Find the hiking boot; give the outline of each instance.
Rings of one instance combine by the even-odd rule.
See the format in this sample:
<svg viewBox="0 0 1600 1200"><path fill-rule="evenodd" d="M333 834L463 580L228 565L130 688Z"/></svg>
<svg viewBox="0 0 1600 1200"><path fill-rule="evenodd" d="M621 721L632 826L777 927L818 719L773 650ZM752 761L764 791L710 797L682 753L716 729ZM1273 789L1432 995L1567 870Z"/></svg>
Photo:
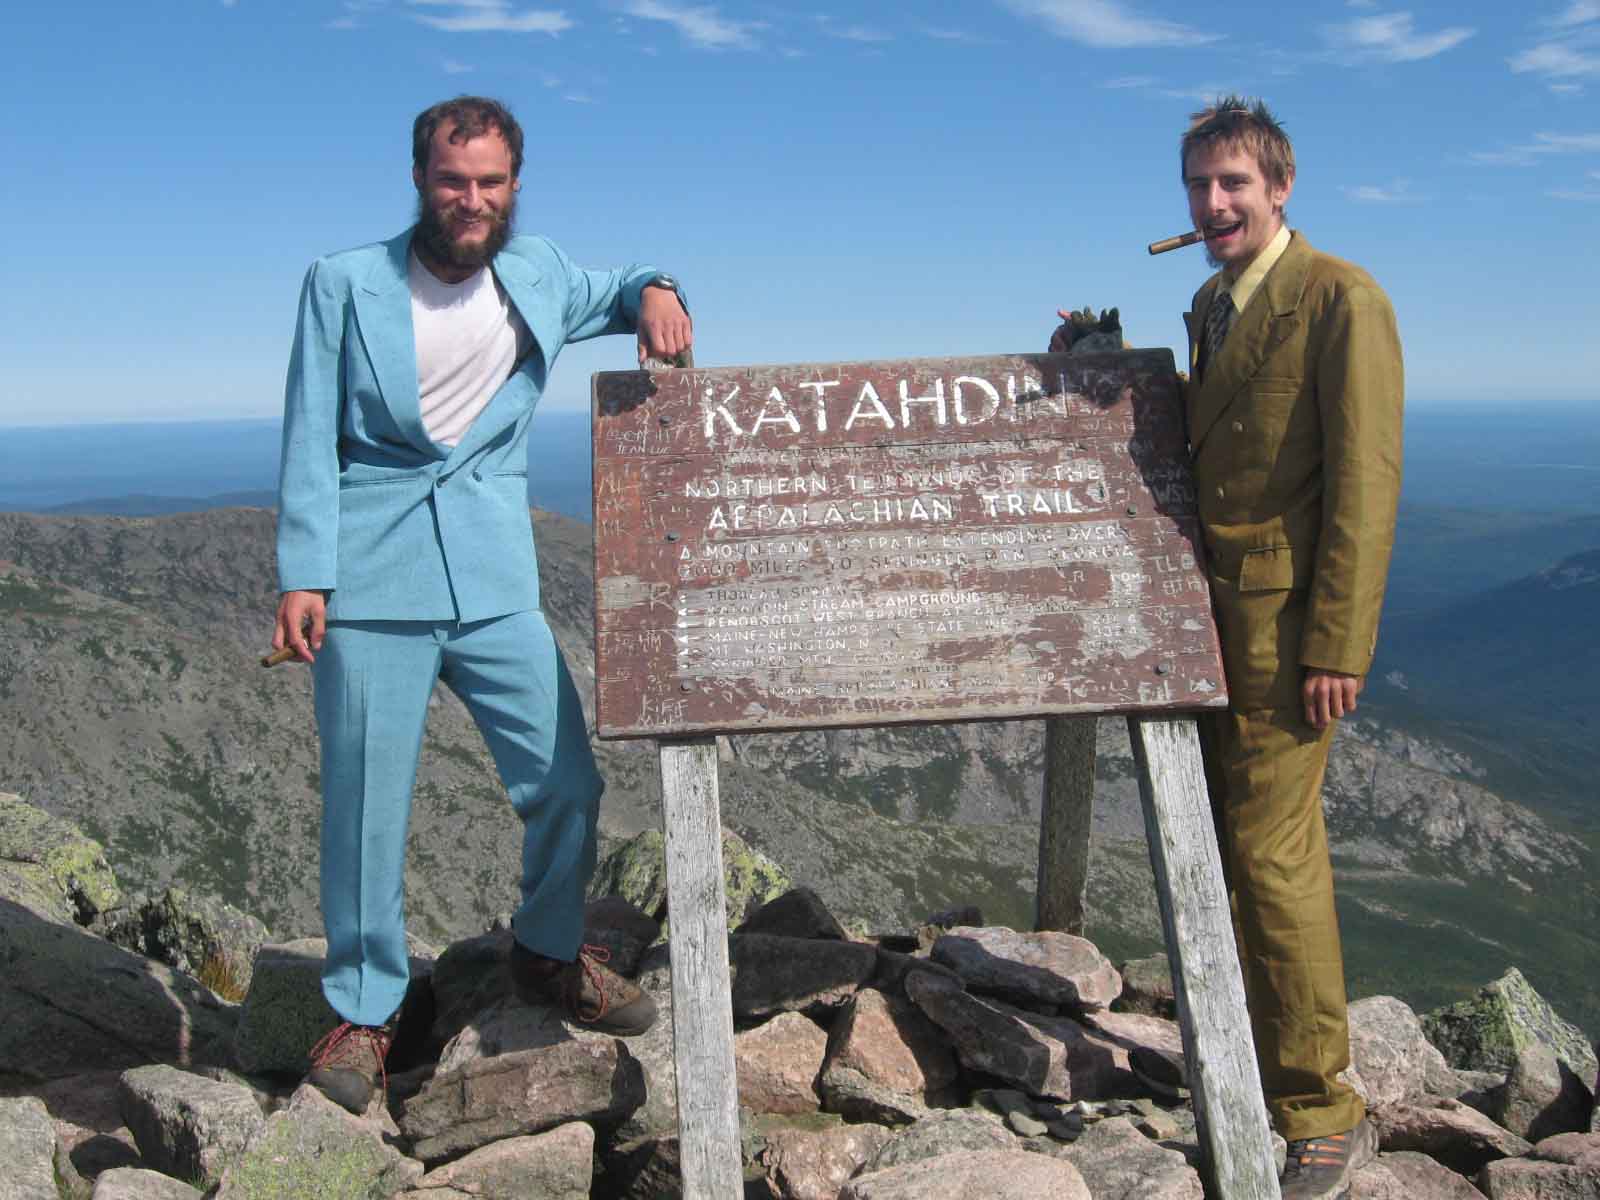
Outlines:
<svg viewBox="0 0 1600 1200"><path fill-rule="evenodd" d="M1370 1121L1364 1118L1352 1129L1343 1133L1289 1141L1281 1187L1282 1200L1336 1200L1347 1195L1353 1174L1372 1161L1377 1152L1376 1132Z"/></svg>
<svg viewBox="0 0 1600 1200"><path fill-rule="evenodd" d="M517 995L525 1003L560 1007L568 1019L601 1032L624 1037L641 1035L655 1022L656 1004L639 988L604 965L611 955L604 947L583 945L574 961L566 962L533 952L515 941L509 959L509 971Z"/></svg>
<svg viewBox="0 0 1600 1200"><path fill-rule="evenodd" d="M394 1037L396 1021L393 1016L383 1026L365 1026L343 1022L319 1040L309 1053L311 1064L306 1080L321 1091L324 1095L355 1115L364 1114L376 1090L386 1092L387 1081L385 1059Z"/></svg>

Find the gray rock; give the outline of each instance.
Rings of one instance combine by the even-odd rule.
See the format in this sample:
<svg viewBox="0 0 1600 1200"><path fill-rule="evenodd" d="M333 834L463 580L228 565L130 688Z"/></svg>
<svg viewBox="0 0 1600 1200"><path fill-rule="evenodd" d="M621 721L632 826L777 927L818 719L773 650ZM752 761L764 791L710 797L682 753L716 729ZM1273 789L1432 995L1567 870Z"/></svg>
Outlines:
<svg viewBox="0 0 1600 1200"><path fill-rule="evenodd" d="M1600 1067L1593 1050L1581 1031L1557 1015L1514 966L1497 980L1485 986L1473 999L1436 1010L1422 1017L1423 1031L1452 1067L1509 1074L1520 1049L1536 1041L1548 1045L1581 1080L1594 1079Z"/></svg>
<svg viewBox="0 0 1600 1200"><path fill-rule="evenodd" d="M646 1096L641 1069L620 1039L567 1040L546 1047L479 1059L459 1068L437 1074L417 1094L405 1102L398 1123L419 1158L430 1161L477 1148L502 1138L535 1133L572 1121L618 1122L642 1104Z"/></svg>
<svg viewBox="0 0 1600 1200"><path fill-rule="evenodd" d="M1353 1176L1349 1200L1481 1200L1482 1194L1467 1180L1425 1154L1405 1151L1381 1155Z"/></svg>
<svg viewBox="0 0 1600 1200"><path fill-rule="evenodd" d="M1426 1096L1457 1096L1466 1086L1425 1037L1419 1019L1409 1007L1394 997L1378 996L1362 999L1349 1006L1351 1066L1342 1076L1363 1098L1369 1107L1418 1102Z"/></svg>
<svg viewBox="0 0 1600 1200"><path fill-rule="evenodd" d="M767 933L790 937L848 941L847 933L815 892L808 888L800 887L792 889L756 910L735 932L740 933Z"/></svg>
<svg viewBox="0 0 1600 1200"><path fill-rule="evenodd" d="M664 1135L635 1140L617 1145L605 1159L603 1176L596 1181L595 1192L612 1200L665 1200L683 1195L681 1150L677 1137Z"/></svg>
<svg viewBox="0 0 1600 1200"><path fill-rule="evenodd" d="M924 1115L928 1105L944 1103L960 1076L956 1061L940 1030L910 1002L870 988L858 992L831 1028L819 1086L827 1109L853 1119L902 1124Z"/></svg>
<svg viewBox="0 0 1600 1200"><path fill-rule="evenodd" d="M873 1172L901 1165L935 1158L956 1151L1015 1150L1017 1140L997 1119L972 1109L962 1109L929 1115L894 1135L868 1159L863 1172Z"/></svg>
<svg viewBox="0 0 1600 1200"><path fill-rule="evenodd" d="M1378 1132L1380 1146L1385 1152L1416 1151L1429 1155L1460 1175L1473 1176L1487 1163L1500 1158L1521 1156L1530 1150L1528 1142L1499 1126L1482 1114L1458 1101L1440 1100L1419 1104L1395 1104L1369 1113Z"/></svg>
<svg viewBox="0 0 1600 1200"><path fill-rule="evenodd" d="M1490 1116L1505 1128L1535 1143L1556 1134L1586 1132L1594 1100L1587 1087L1556 1055L1550 1047L1541 1043L1521 1047L1505 1084L1493 1094Z"/></svg>
<svg viewBox="0 0 1600 1200"><path fill-rule="evenodd" d="M47 922L17 905L0 902L0 1072L45 1079L95 1069L115 1069L162 1061L182 1065L226 1061L237 1010L188 977L115 946L78 927Z"/></svg>
<svg viewBox="0 0 1600 1200"><path fill-rule="evenodd" d="M801 1128L779 1128L768 1132L758 1160L775 1195L781 1200L834 1200L843 1184L894 1134L889 1130L873 1124L854 1124L819 1129Z"/></svg>
<svg viewBox="0 0 1600 1200"><path fill-rule="evenodd" d="M298 1088L287 1107L271 1115L226 1173L212 1200L355 1200L391 1196L414 1184L423 1174L422 1164L407 1158L385 1141L382 1125L349 1114L308 1085Z"/></svg>
<svg viewBox="0 0 1600 1200"><path fill-rule="evenodd" d="M58 1200L55 1176L56 1135L49 1113L42 1102L32 1097L0 1098L0 1160L7 1168L0 1178L0 1200Z"/></svg>
<svg viewBox="0 0 1600 1200"><path fill-rule="evenodd" d="M1093 1200L1077 1169L1070 1164L1022 1150L990 1151L957 1151L934 1158L856 1176L839 1191L839 1200L968 1200L977 1195L989 1200L1035 1200L1044 1195L1056 1200Z"/></svg>
<svg viewBox="0 0 1600 1200"><path fill-rule="evenodd" d="M657 1005L657 1021L645 1034L627 1041L628 1051L639 1063L645 1088L645 1100L623 1122L616 1132L616 1140L621 1142L674 1134L678 1126L677 1092L673 1035L673 1007L669 949L663 944L652 948L645 956L636 983Z"/></svg>
<svg viewBox="0 0 1600 1200"><path fill-rule="evenodd" d="M1564 1133L1545 1138L1532 1148L1529 1156L1536 1160L1590 1168L1600 1168L1600 1136L1582 1133Z"/></svg>
<svg viewBox="0 0 1600 1200"><path fill-rule="evenodd" d="M180 1179L203 1182L207 1188L219 1182L227 1166L239 1157L247 1143L266 1121L251 1090L241 1086L218 1082L162 1065L135 1068L123 1074L118 1089L121 1114L138 1147L144 1165Z"/></svg>
<svg viewBox="0 0 1600 1200"><path fill-rule="evenodd" d="M1101 1010L1083 1015L1083 1023L1106 1040L1127 1051L1130 1068L1144 1086L1160 1098L1175 1102L1188 1098L1187 1069L1184 1057L1181 1032L1176 1022L1144 1013Z"/></svg>
<svg viewBox="0 0 1600 1200"><path fill-rule="evenodd" d="M1112 1004L1113 1011L1152 1016L1172 1020L1176 1020L1176 1002L1169 961L1165 953L1124 962L1119 969L1122 979L1122 992Z"/></svg>
<svg viewBox="0 0 1600 1200"><path fill-rule="evenodd" d="M407 1195L422 1200L453 1200L457 1197L472 1197L478 1200L589 1200L593 1172L594 1130L583 1122L573 1122L538 1135L504 1139L483 1147L426 1174Z"/></svg>
<svg viewBox="0 0 1600 1200"><path fill-rule="evenodd" d="M739 1104L757 1113L790 1114L819 1111L820 1105L817 1083L829 1036L810 1019L799 1013L787 1012L735 1036L734 1048Z"/></svg>
<svg viewBox="0 0 1600 1200"><path fill-rule="evenodd" d="M124 1167L107 1170L96 1178L90 1200L201 1200L204 1193L179 1180L152 1170Z"/></svg>
<svg viewBox="0 0 1600 1200"><path fill-rule="evenodd" d="M116 878L106 861L102 846L72 825L28 803L14 793L0 792L0 860L13 865L16 878L27 879L34 887L55 892L66 904L61 910L76 924L87 925L103 914L115 909L121 898Z"/></svg>
<svg viewBox="0 0 1600 1200"><path fill-rule="evenodd" d="M1044 1135L1048 1132L1048 1125L1034 1117L1029 1113L1018 1110L1014 1110L1006 1114L1006 1121L1008 1125L1018 1136L1026 1138L1038 1137Z"/></svg>
<svg viewBox="0 0 1600 1200"><path fill-rule="evenodd" d="M1138 1088L1129 1070L1127 1051L1093 1034L1075 1021L1045 1017L968 994L946 980L928 973L916 973L907 977L907 996L950 1037L958 1059L969 1069L984 1072L1036 1096L1066 1100L1122 1093Z"/></svg>
<svg viewBox="0 0 1600 1200"><path fill-rule="evenodd" d="M623 897L647 915L662 922L664 933L668 923L664 836L657 830L646 830L617 849L599 864L588 888L590 897L614 895ZM730 929L738 926L759 908L794 886L782 869L727 828L721 834L726 916Z"/></svg>
<svg viewBox="0 0 1600 1200"><path fill-rule="evenodd" d="M1070 1144L1054 1148L1051 1155L1076 1165L1095 1200L1203 1200L1202 1180L1180 1152L1157 1145L1125 1117L1111 1117L1090 1125Z"/></svg>
<svg viewBox="0 0 1600 1200"><path fill-rule="evenodd" d="M1595 1200L1600 1197L1600 1165L1578 1165L1529 1157L1490 1162L1477 1177L1478 1189L1492 1200Z"/></svg>
<svg viewBox="0 0 1600 1200"><path fill-rule="evenodd" d="M228 904L177 888L169 888L158 897L143 899L107 925L106 937L116 944L166 964L202 981L229 1001L239 1002L247 994L256 953L269 939L268 929L260 920Z"/></svg>
<svg viewBox="0 0 1600 1200"><path fill-rule="evenodd" d="M956 927L933 943L932 959L956 971L973 991L997 994L1027 1006L1038 1004L1063 1005L1085 1010L1105 1009L1121 991L1121 977L1112 965L1087 939L1060 932L1019 933L1004 927Z"/></svg>
<svg viewBox="0 0 1600 1200"><path fill-rule="evenodd" d="M248 1073L300 1076L308 1069L308 1052L315 1043L342 1020L327 1003L321 988L321 974L326 952L326 941L318 937L261 946L254 962L249 992L244 999L233 1041L233 1056L238 1068ZM433 960L415 955L415 943L410 961L411 985L402 1013L414 1003L412 995L427 986Z"/></svg>
<svg viewBox="0 0 1600 1200"><path fill-rule="evenodd" d="M802 1011L821 1018L844 1006L874 975L878 954L875 947L859 943L783 937L769 934L738 934L730 936L729 945L733 1012L737 1019L765 1018L782 1011Z"/></svg>

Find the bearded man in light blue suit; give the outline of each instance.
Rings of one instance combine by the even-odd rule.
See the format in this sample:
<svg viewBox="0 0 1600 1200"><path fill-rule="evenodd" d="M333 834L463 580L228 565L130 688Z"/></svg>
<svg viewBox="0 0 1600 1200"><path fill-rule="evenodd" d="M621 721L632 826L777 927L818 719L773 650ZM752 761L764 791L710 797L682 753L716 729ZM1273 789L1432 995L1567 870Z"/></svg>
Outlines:
<svg viewBox="0 0 1600 1200"><path fill-rule="evenodd" d="M602 790L576 691L542 613L526 489L528 428L554 360L564 344L604 334L638 332L640 356L670 357L688 349L693 333L675 281L644 266L606 272L581 270L545 238L510 235L522 155L522 132L508 110L494 101L462 96L419 114L413 130L413 178L419 194L419 224L396 238L319 259L306 274L286 389L277 550L281 596L273 641L312 665L322 757L321 899L328 943L322 990L343 1021L313 1048L310 1080L346 1108L363 1112L377 1090L408 975L402 899L406 831L429 694L440 678L463 700L483 734L524 829L521 899L513 921L512 979L524 1000L563 1006L568 1017L623 1036L644 1032L656 1015L649 999L581 944L584 891L594 866L598 802Z"/></svg>

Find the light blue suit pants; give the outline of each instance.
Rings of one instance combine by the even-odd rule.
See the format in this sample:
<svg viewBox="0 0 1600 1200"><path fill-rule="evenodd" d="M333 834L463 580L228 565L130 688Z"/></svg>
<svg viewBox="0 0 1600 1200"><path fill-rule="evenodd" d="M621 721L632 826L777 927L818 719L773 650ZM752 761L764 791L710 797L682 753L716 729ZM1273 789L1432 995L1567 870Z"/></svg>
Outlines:
<svg viewBox="0 0 1600 1200"><path fill-rule="evenodd" d="M330 1004L346 1021L379 1025L399 1007L409 980L403 906L403 870L411 801L430 694L440 679L464 702L483 735L523 828L521 900L513 921L517 940L539 953L567 961L575 957L581 941L585 890L595 864L598 805L604 786L594 764L580 700L542 612L523 611L468 624L400 621L330 622L313 670L322 773L321 898L328 948L322 988Z"/></svg>

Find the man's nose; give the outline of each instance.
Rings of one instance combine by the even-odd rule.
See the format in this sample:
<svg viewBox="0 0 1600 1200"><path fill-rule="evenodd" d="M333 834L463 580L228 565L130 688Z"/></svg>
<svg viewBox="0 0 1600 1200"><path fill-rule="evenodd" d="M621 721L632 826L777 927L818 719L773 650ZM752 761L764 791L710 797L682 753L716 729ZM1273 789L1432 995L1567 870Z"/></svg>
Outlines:
<svg viewBox="0 0 1600 1200"><path fill-rule="evenodd" d="M466 185L462 191L460 203L461 207L474 211L480 208L482 203L482 193L478 185L474 182Z"/></svg>

